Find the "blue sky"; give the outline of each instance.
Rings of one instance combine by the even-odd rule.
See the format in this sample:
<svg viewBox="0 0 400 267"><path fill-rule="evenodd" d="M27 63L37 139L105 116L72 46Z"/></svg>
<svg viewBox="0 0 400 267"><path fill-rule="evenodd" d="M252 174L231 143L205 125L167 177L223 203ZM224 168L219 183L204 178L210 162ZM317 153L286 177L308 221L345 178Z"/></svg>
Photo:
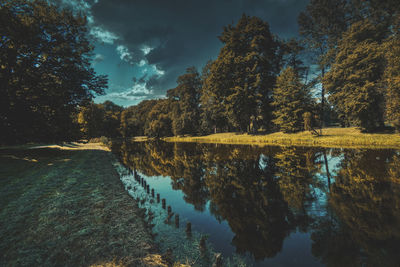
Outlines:
<svg viewBox="0 0 400 267"><path fill-rule="evenodd" d="M200 71L207 61L216 58L222 45L217 37L221 33L224 26L235 24L243 13L260 17L269 23L272 32L282 38L290 38L298 35L297 17L307 4L309 0L134 0L52 0L60 5L68 7L87 16L90 35L95 46L93 66L98 74L107 74L109 79L109 86L105 95L96 97L95 102L102 102L110 100L119 105L126 106L134 105L145 99L152 99L165 97L166 91L176 86L176 78L185 72L186 68L194 65Z"/></svg>

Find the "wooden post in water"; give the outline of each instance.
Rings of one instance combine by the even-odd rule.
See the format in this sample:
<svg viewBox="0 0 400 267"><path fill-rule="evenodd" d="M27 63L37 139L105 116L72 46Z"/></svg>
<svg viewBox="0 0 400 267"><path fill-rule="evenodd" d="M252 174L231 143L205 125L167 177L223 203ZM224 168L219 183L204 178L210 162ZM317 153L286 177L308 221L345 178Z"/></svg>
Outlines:
<svg viewBox="0 0 400 267"><path fill-rule="evenodd" d="M154 189L151 189L151 194L154 199Z"/></svg>
<svg viewBox="0 0 400 267"><path fill-rule="evenodd" d="M179 215L177 214L175 214L175 224L176 228L179 228Z"/></svg>
<svg viewBox="0 0 400 267"><path fill-rule="evenodd" d="M204 236L202 236L200 240L199 246L201 254L202 252L203 254L206 250L206 237Z"/></svg>
<svg viewBox="0 0 400 267"><path fill-rule="evenodd" d="M166 209L166 201L163 197L162 202L162 208L165 209Z"/></svg>
<svg viewBox="0 0 400 267"><path fill-rule="evenodd" d="M148 184L147 186L147 192L149 195L150 192L150 188Z"/></svg>
<svg viewBox="0 0 400 267"><path fill-rule="evenodd" d="M222 255L221 253L215 253L214 258L214 262L212 266L213 267L221 267L223 266L223 262Z"/></svg>
<svg viewBox="0 0 400 267"><path fill-rule="evenodd" d="M168 206L168 213L169 215L172 211L172 210L171 206Z"/></svg>
<svg viewBox="0 0 400 267"><path fill-rule="evenodd" d="M191 234L191 223L189 222L187 222L186 227L186 233L189 237Z"/></svg>
<svg viewBox="0 0 400 267"><path fill-rule="evenodd" d="M157 193L157 203L160 203L160 195L161 194Z"/></svg>

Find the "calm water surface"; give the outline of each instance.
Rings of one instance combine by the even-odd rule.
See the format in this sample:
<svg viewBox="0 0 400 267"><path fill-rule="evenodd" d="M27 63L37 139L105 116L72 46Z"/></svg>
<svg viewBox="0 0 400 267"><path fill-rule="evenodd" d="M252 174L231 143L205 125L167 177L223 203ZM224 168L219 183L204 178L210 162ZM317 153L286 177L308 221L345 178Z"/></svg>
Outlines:
<svg viewBox="0 0 400 267"><path fill-rule="evenodd" d="M175 228L174 224L156 223L155 231L162 250L172 246L175 256L182 261L190 255L190 243L184 233L186 222L191 222L193 233L192 241L206 234L210 251L222 253L226 265L275 266L400 266L400 152L395 150L340 149L286 147L264 147L184 143L146 142L113 142L113 150L125 166L137 172L155 192L160 194L180 217L180 229ZM123 178L133 197L149 200L148 209L158 216L166 213L157 202L137 186L132 174L126 173ZM195 265L208 265L203 261L195 260Z"/></svg>

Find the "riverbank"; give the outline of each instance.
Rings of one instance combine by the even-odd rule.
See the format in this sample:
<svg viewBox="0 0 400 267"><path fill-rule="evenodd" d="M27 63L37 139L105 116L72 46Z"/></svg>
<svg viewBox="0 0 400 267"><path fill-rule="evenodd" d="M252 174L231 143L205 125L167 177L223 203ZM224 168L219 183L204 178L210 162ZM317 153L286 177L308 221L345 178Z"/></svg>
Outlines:
<svg viewBox="0 0 400 267"><path fill-rule="evenodd" d="M267 145L294 146L310 146L327 147L350 148L400 148L400 134L389 134L383 133L371 134L361 133L359 129L355 128L324 128L323 131L322 136L314 136L309 132L302 132L291 134L286 134L281 132L264 135L257 135L230 133L222 133L196 137L169 137L162 139L168 142L197 142L210 143L233 144L241 144L258 145L262 146Z"/></svg>
<svg viewBox="0 0 400 267"><path fill-rule="evenodd" d="M143 218L143 212L125 190L113 165L113 156L106 147L100 144L90 144L68 143L68 144L48 146L32 146L21 148L4 148L0 150L0 239L0 266L54 266L58 265L71 266L164 266L153 242L150 228Z"/></svg>

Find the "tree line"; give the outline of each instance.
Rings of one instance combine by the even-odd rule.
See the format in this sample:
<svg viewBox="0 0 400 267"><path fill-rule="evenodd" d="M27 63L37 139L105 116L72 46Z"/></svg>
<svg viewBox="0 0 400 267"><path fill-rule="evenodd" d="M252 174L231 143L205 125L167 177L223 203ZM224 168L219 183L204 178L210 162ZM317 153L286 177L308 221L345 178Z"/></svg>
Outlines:
<svg viewBox="0 0 400 267"><path fill-rule="evenodd" d="M243 14L236 24L226 26L219 37L222 47L217 58L208 62L201 71L191 66L177 80L177 86L167 91L165 99L146 100L135 106L123 108L110 103L94 104L92 100L96 94L102 94L107 87L107 77L95 73L91 65L93 46L89 43L86 19L67 10L61 10L45 1L31 1L7 0L0 4L1 35L0 50L0 96L1 139L3 143L49 140L60 140L103 136L118 137L145 136L156 137L176 135L200 135L221 132L245 132L252 133L282 131L288 133L319 128L335 123L344 126L357 126L367 133L381 129L387 124L400 131L400 17L399 6L396 0L311 0L298 19L300 37L285 40L272 33L268 23L259 18Z"/></svg>
<svg viewBox="0 0 400 267"><path fill-rule="evenodd" d="M384 129L385 125L390 125L400 131L400 42L399 27L400 23L399 8L395 1L323 0L312 0L298 18L300 37L284 40L271 33L268 23L257 17L251 17L244 14L235 25L229 25L224 28L219 38L223 45L217 58L208 62L199 73L193 66L177 79L177 87L169 90L165 99L143 101L139 105L130 107L122 111L120 130L123 137L143 135L154 137L177 135L198 135L231 131L252 133L282 131L288 133L319 128L335 124L343 127L352 126L360 127L365 133Z"/></svg>

